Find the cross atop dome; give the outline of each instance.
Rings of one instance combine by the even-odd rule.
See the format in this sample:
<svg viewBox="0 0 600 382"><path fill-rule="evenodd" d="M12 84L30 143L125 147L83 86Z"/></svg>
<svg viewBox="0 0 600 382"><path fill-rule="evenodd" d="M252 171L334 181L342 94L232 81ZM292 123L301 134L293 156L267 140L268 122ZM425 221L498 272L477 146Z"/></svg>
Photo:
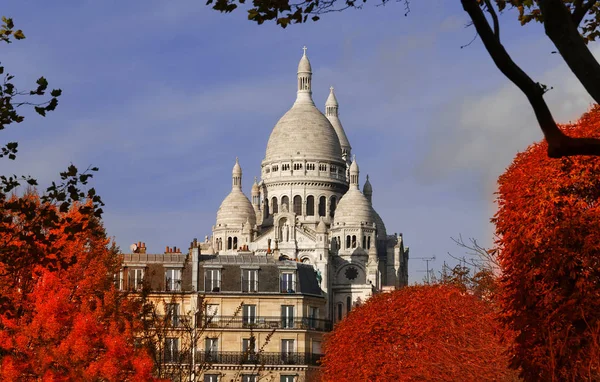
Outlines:
<svg viewBox="0 0 600 382"><path fill-rule="evenodd" d="M306 52L307 48L305 45L302 49L303 49L303 56L306 56Z"/></svg>

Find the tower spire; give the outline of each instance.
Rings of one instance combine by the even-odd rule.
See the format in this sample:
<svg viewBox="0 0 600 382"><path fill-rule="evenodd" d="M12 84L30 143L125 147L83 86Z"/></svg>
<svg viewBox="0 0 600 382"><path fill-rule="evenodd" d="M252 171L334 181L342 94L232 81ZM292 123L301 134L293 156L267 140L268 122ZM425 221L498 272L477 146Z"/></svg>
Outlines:
<svg viewBox="0 0 600 382"><path fill-rule="evenodd" d="M354 154L352 163L349 170L350 176L350 188L360 189L359 188L359 168L356 160L356 156Z"/></svg>
<svg viewBox="0 0 600 382"><path fill-rule="evenodd" d="M241 190L242 171L240 166L239 163L238 157L236 157L236 161L232 171L232 190L238 189Z"/></svg>
<svg viewBox="0 0 600 382"><path fill-rule="evenodd" d="M332 85L330 88L330 93L328 97L325 105L326 109L326 116L329 117L338 117L338 111L339 105L336 97L334 93L334 88Z"/></svg>
<svg viewBox="0 0 600 382"><path fill-rule="evenodd" d="M314 104L312 97L312 71L310 62L306 54L306 45L303 48L303 55L300 60L298 67L297 77L298 85L297 98L295 103L303 103Z"/></svg>

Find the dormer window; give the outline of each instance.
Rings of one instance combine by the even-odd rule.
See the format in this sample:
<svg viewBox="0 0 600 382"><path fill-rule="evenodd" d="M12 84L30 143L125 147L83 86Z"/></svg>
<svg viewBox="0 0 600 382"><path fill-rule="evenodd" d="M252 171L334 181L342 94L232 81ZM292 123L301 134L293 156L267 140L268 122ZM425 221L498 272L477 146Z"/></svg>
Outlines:
<svg viewBox="0 0 600 382"><path fill-rule="evenodd" d="M205 292L220 292L221 274L221 269L205 269Z"/></svg>
<svg viewBox="0 0 600 382"><path fill-rule="evenodd" d="M280 275L280 292L283 293L295 293L296 289L296 287L295 272L282 272Z"/></svg>
<svg viewBox="0 0 600 382"><path fill-rule="evenodd" d="M165 270L165 291L181 291L181 269L170 268Z"/></svg>

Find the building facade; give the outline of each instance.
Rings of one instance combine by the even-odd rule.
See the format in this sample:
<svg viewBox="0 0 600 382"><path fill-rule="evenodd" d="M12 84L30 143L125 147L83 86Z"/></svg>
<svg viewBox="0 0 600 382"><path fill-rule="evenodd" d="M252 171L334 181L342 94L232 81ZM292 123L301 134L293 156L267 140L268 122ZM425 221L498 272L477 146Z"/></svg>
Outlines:
<svg viewBox="0 0 600 382"><path fill-rule="evenodd" d="M373 189L368 177L360 190L360 170L338 115L339 105L332 87L323 114L312 101L312 69L305 50L298 67L296 100L290 109L277 123L271 133L260 169L261 181L255 179L249 199L242 191L242 170L237 157L232 172L232 188L218 210L212 233L201 242L194 239L187 252L167 247L164 254L147 254L144 242L133 245L129 254L124 254L124 266L119 278L120 288L146 294L156 307L153 330L146 335L156 342L156 357L170 372L173 378L211 382L237 380L248 382L267 380L286 382L317 380L322 335L358 305L375 293L408 285L408 253L401 234L388 235L383 221L372 205Z"/></svg>

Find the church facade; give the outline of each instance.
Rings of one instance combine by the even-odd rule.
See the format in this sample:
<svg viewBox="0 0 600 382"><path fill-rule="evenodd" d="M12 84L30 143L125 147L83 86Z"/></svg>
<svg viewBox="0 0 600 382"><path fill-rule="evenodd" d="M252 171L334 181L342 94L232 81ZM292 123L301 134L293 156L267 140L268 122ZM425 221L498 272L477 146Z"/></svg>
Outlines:
<svg viewBox="0 0 600 382"><path fill-rule="evenodd" d="M232 189L223 201L217 213L211 236L199 245L200 259L204 255L231 256L250 255L304 263L313 267L326 302L326 318L335 321L341 320L355 305L365 301L374 293L388 289L399 288L408 284L408 248L404 247L402 234L388 235L384 222L372 206L373 188L367 176L360 191L360 170L338 114L339 105L332 87L325 105L325 114L317 108L312 99L312 69L305 49L298 66L296 100L274 127L269 138L264 159L261 164L260 181L255 178L249 198L242 191L242 169L237 157L232 173ZM292 286L297 280L288 280Z"/></svg>

